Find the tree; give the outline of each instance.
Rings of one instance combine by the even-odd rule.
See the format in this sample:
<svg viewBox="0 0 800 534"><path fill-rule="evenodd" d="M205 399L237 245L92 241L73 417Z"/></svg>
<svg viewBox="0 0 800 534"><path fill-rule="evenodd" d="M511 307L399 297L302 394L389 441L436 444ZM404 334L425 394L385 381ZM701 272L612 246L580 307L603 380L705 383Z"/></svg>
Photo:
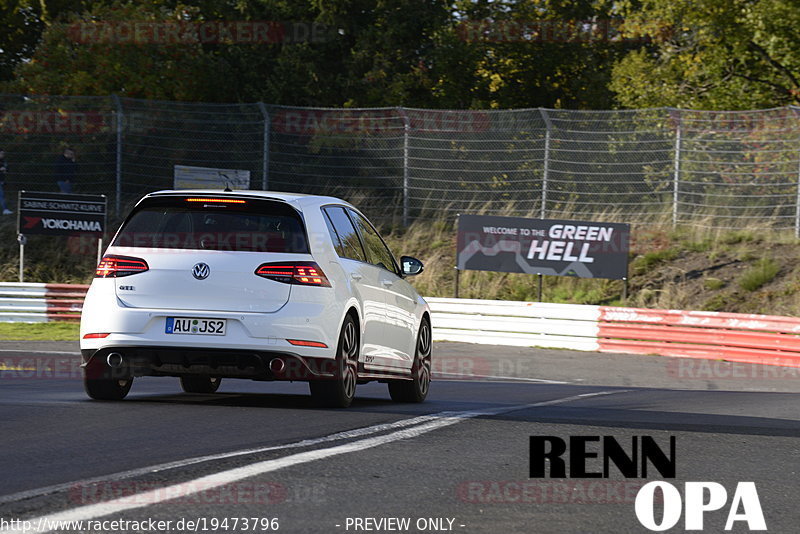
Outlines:
<svg viewBox="0 0 800 534"><path fill-rule="evenodd" d="M609 88L613 64L643 49L641 39L621 37L619 3L612 0L457 0L451 4L443 0L238 0L234 2L203 0L188 5L177 1L86 0L73 10L49 2L28 0L32 27L20 18L8 21L9 27L23 27L26 44L7 65L14 66L14 79L0 86L2 92L96 95L116 94L141 98L214 102L257 101L288 105L360 107L395 106L454 108L488 108L553 107L603 109L614 105L614 94ZM246 38L183 39L184 33L198 32L205 26L221 30L240 22L271 25L271 38L249 42ZM182 38L173 38L177 27Z"/></svg>
<svg viewBox="0 0 800 534"><path fill-rule="evenodd" d="M613 62L642 45L637 40L623 40L616 29L621 22L614 3L606 0L580 0L569 2L558 0L515 1L464 0L456 3L454 14L456 36L462 41L460 46L452 42L439 53L439 65L450 67L443 69L433 90L449 100L463 103L467 101L474 107L517 108L521 107L608 108L613 104L613 94L608 88ZM450 36L446 29L442 34Z"/></svg>
<svg viewBox="0 0 800 534"><path fill-rule="evenodd" d="M707 109L753 109L797 103L800 92L800 42L797 38L800 15L795 3L787 0L708 0L701 2L689 0L645 0L641 3L627 0L619 5L630 29L647 33L651 36L651 42L641 49L632 51L614 66L611 88L616 94L619 104L629 107L667 106Z"/></svg>
<svg viewBox="0 0 800 534"><path fill-rule="evenodd" d="M17 65L15 79L5 87L12 92L32 94L103 95L113 93L133 97L182 100L187 99L213 100L221 92L220 81L214 76L217 58L204 52L200 44L182 40L178 43L151 41L144 37L140 40L136 35L136 24L164 22L180 23L191 21L197 11L180 5L170 9L146 4L117 4L113 6L96 4L87 11L67 16L61 22L48 24L31 59Z"/></svg>
<svg viewBox="0 0 800 534"><path fill-rule="evenodd" d="M16 66L32 56L40 37L48 22L64 13L83 9L85 1L53 0L48 2L41 0L0 0L0 82L9 80L13 78L13 72Z"/></svg>

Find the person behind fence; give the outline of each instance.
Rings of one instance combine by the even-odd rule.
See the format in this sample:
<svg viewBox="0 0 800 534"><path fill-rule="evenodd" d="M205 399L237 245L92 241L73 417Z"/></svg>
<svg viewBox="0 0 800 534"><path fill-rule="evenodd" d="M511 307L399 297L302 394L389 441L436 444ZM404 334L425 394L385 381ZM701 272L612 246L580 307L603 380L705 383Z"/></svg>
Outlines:
<svg viewBox="0 0 800 534"><path fill-rule="evenodd" d="M71 147L66 147L61 155L57 159L55 166L55 172L56 182L61 193L72 193L73 185L77 172L77 166L75 152Z"/></svg>
<svg viewBox="0 0 800 534"><path fill-rule="evenodd" d="M2 209L2 215L8 215L14 213L7 208L5 197L5 184L8 170L8 166L7 162L5 158L5 151L2 149L0 149L0 209Z"/></svg>

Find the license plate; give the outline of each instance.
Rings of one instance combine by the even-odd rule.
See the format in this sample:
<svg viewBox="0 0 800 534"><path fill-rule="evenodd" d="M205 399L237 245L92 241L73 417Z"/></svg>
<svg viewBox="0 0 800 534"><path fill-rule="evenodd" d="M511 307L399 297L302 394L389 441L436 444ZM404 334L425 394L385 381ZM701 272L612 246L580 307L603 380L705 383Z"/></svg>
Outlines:
<svg viewBox="0 0 800 534"><path fill-rule="evenodd" d="M226 319L211 319L184 317L168 317L166 320L165 334L211 335L225 335L226 323Z"/></svg>

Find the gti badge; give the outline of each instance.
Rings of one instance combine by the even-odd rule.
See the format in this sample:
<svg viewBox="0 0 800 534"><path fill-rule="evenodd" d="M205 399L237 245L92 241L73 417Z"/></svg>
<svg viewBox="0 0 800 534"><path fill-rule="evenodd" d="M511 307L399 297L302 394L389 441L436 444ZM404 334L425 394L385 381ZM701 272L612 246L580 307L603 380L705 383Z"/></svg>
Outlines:
<svg viewBox="0 0 800 534"><path fill-rule="evenodd" d="M195 278L199 280L203 280L207 278L210 274L210 270L209 266L205 263L196 263L192 269L192 274Z"/></svg>

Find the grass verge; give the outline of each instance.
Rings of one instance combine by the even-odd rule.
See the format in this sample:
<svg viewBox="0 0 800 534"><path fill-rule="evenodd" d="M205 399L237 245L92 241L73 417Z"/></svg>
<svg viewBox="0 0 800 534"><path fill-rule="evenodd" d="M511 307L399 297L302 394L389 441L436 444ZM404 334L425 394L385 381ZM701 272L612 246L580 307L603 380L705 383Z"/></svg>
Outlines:
<svg viewBox="0 0 800 534"><path fill-rule="evenodd" d="M79 338L79 323L68 323L54 322L52 323L0 323L0 340L49 341L77 341Z"/></svg>
<svg viewBox="0 0 800 534"><path fill-rule="evenodd" d="M740 287L747 291L755 291L773 280L779 271L779 266L770 258L763 258L757 263L743 274L739 282Z"/></svg>

